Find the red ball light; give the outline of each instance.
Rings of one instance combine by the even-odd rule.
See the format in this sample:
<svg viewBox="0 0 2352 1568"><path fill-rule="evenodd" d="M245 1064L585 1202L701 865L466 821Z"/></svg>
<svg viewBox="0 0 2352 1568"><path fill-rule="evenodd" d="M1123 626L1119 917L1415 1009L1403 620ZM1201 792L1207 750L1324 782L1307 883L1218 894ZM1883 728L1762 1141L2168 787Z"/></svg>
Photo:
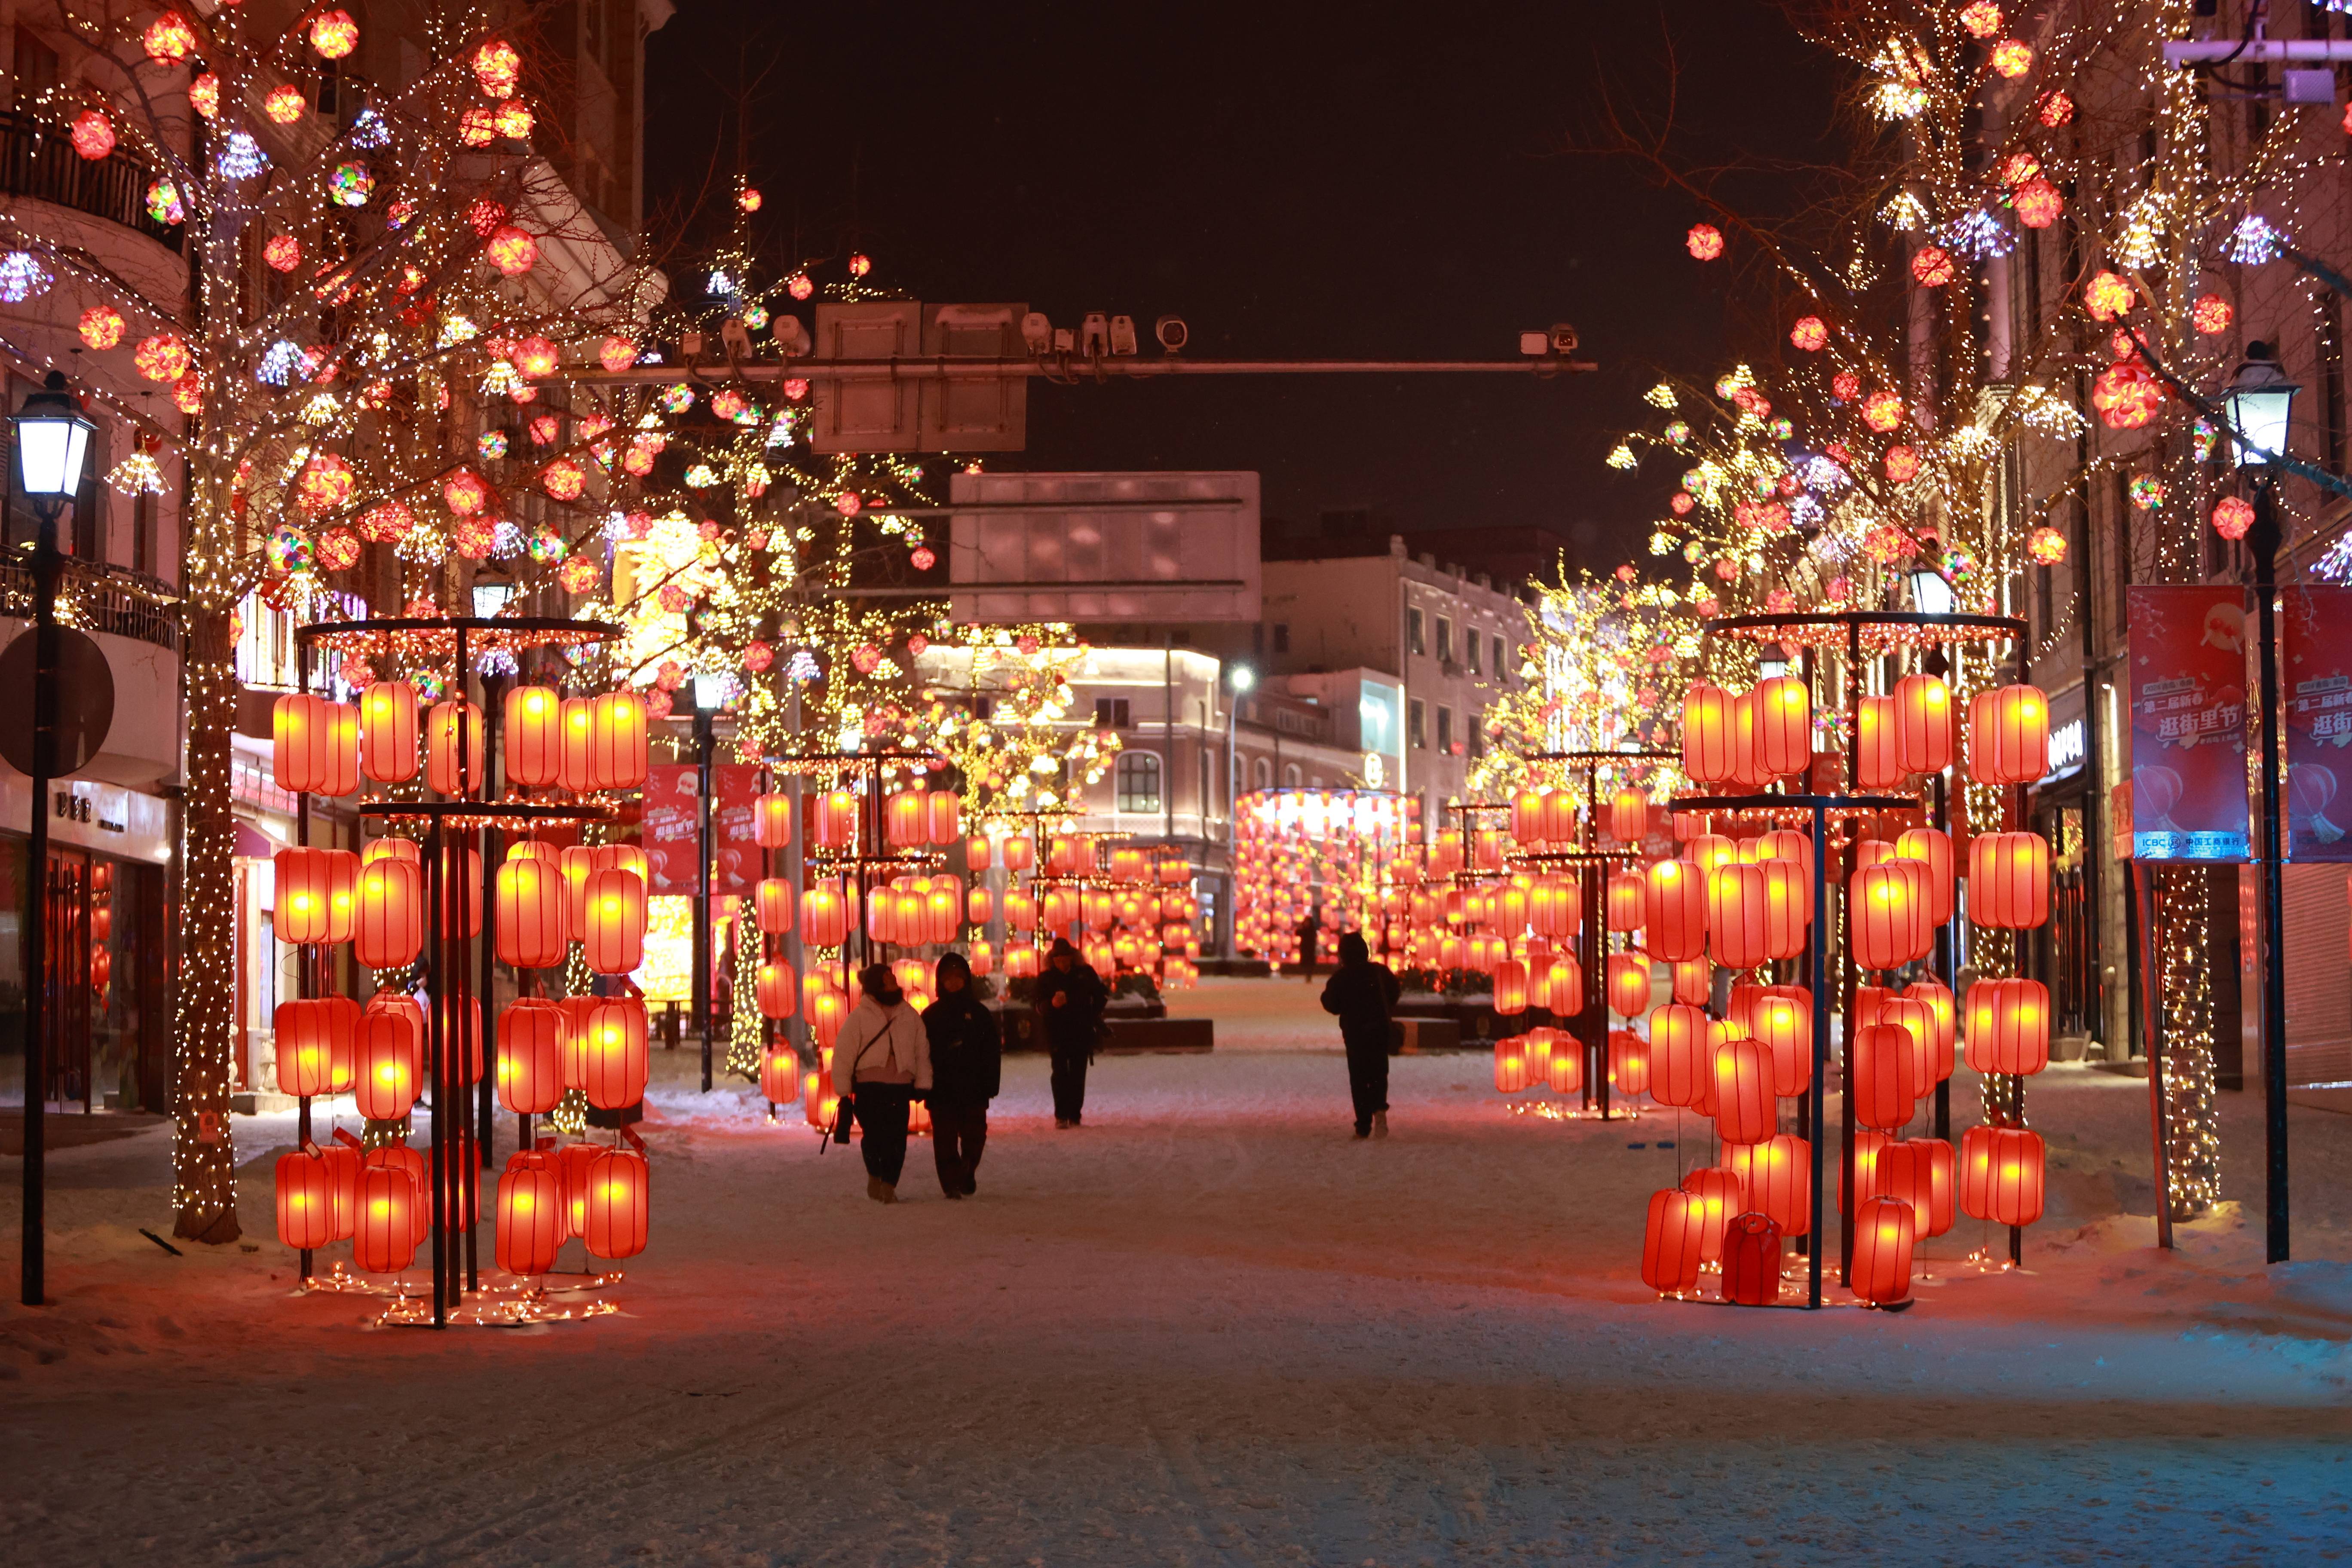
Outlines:
<svg viewBox="0 0 2352 1568"><path fill-rule="evenodd" d="M1795 347L1807 352L1818 352L1825 348L1828 339L1828 330L1826 324L1821 318L1809 315L1797 320L1790 331L1790 341Z"/></svg>
<svg viewBox="0 0 2352 1568"><path fill-rule="evenodd" d="M2235 497L2224 497L2216 503L2211 515L2212 526L2221 536L2233 541L2242 539L2251 528L2255 519L2254 509L2247 500Z"/></svg>
<svg viewBox="0 0 2352 1568"><path fill-rule="evenodd" d="M1721 232L1712 225L1697 224L1687 232L1685 243L1688 253L1696 259L1710 260L1717 258L1723 254L1724 237Z"/></svg>

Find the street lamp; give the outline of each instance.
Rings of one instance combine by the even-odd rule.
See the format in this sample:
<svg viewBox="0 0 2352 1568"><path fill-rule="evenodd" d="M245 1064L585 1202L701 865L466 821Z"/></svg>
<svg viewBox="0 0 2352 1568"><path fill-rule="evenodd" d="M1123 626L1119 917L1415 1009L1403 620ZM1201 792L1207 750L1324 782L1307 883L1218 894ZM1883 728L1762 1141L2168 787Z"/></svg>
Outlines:
<svg viewBox="0 0 2352 1568"><path fill-rule="evenodd" d="M2238 466L2253 477L2255 519L2246 539L2252 555L2257 601L2262 768L2261 864L2263 959L2263 1057L2266 1142L2266 1254L2270 1262L2285 1261L2289 1255L2288 1172L2285 1068L2283 882L2283 816L2280 799L2279 680L2275 636L2276 565L2282 533L2275 491L2288 442L2295 384L2288 380L2268 342L2249 343L2246 359L2236 370L2225 398Z"/></svg>
<svg viewBox="0 0 2352 1568"><path fill-rule="evenodd" d="M45 1152L43 1107L47 1087L45 1049L47 796L57 761L58 642L54 604L63 560L58 545L58 517L79 489L92 424L82 413L61 372L52 371L13 417L21 489L35 510L38 527L32 552L35 653L32 765L29 780L29 871L25 921L26 1058L21 1300L27 1307L44 1304Z"/></svg>
<svg viewBox="0 0 2352 1568"><path fill-rule="evenodd" d="M726 700L729 682L723 674L698 671L692 678L698 779L698 873L693 948L694 976L691 998L700 1038L702 1092L709 1092L713 1087L712 994L713 946L711 868L713 854L713 806L715 716Z"/></svg>
<svg viewBox="0 0 2352 1568"><path fill-rule="evenodd" d="M1229 690L1225 747L1227 756L1226 836L1228 876L1226 887L1224 918L1229 933L1233 929L1234 889L1235 803L1237 792L1237 765L1235 749L1235 724L1241 698L1255 687L1255 673L1249 666L1235 663L1226 673Z"/></svg>

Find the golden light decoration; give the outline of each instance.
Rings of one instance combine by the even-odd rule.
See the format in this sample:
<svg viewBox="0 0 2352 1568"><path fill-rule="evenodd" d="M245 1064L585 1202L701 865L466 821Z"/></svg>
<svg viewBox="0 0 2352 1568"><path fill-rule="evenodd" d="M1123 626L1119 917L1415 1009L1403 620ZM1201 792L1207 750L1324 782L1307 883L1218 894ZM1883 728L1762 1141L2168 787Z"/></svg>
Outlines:
<svg viewBox="0 0 2352 1568"><path fill-rule="evenodd" d="M2062 563L2065 558L2068 547L2064 534L2054 527L2044 524L2036 527L2029 533L2026 547L2028 557L2038 565L2049 566Z"/></svg>
<svg viewBox="0 0 2352 1568"><path fill-rule="evenodd" d="M197 42L193 25L187 16L175 10L168 11L149 25L142 37L142 44L148 58L159 63L176 64L185 61L196 49Z"/></svg>
<svg viewBox="0 0 2352 1568"><path fill-rule="evenodd" d="M518 226L508 225L498 229L488 239L486 249L494 266L505 276L517 277L528 273L535 266L539 253L539 243L530 234Z"/></svg>
<svg viewBox="0 0 2352 1568"><path fill-rule="evenodd" d="M472 71L482 92L488 97L502 98L511 96L519 83L521 58L513 47L503 40L492 39L478 48L470 63Z"/></svg>
<svg viewBox="0 0 2352 1568"><path fill-rule="evenodd" d="M2218 294L2208 293L2198 297L2191 308L2191 322L2197 332L2206 335L2216 335L2228 331L2234 320L2234 310L2228 300Z"/></svg>
<svg viewBox="0 0 2352 1568"><path fill-rule="evenodd" d="M356 47L359 34L357 24L348 12L339 9L331 9L320 13L311 21L310 38L313 48L324 58L339 59L349 56Z"/></svg>
<svg viewBox="0 0 2352 1568"><path fill-rule="evenodd" d="M2023 75L2032 68L2035 51L2021 39L2009 38L1995 46L1991 52L1990 62L1994 70L2002 77L2013 79Z"/></svg>
<svg viewBox="0 0 2352 1568"><path fill-rule="evenodd" d="M1685 247L1694 259L1707 260L1718 258L1723 253L1725 241L1721 231L1713 226L1702 223L1692 226L1685 237Z"/></svg>
<svg viewBox="0 0 2352 1568"><path fill-rule="evenodd" d="M1957 266L1951 255L1942 247L1933 245L1921 247L1912 258L1910 268L1914 279L1922 287L1937 288L1949 285L1957 275Z"/></svg>
<svg viewBox="0 0 2352 1568"><path fill-rule="evenodd" d="M185 342L174 333L165 332L151 336L142 341L134 351L134 366L144 378L158 382L175 382L191 372L194 356Z"/></svg>
<svg viewBox="0 0 2352 1568"><path fill-rule="evenodd" d="M308 111L309 105L307 96L301 88L288 83L271 89L264 100L264 112L270 121L280 125L292 124Z"/></svg>

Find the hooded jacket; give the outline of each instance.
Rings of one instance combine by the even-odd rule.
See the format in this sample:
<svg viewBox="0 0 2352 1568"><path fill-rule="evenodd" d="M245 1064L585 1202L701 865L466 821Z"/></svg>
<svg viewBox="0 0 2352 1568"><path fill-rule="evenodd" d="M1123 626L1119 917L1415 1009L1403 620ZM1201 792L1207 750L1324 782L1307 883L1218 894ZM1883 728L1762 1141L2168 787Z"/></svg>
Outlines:
<svg viewBox="0 0 2352 1568"><path fill-rule="evenodd" d="M1400 996L1400 984L1389 967L1370 961L1368 946L1360 934L1351 932L1340 938L1339 967L1327 983L1320 1000L1324 1010L1339 1017L1344 1043L1360 1048L1388 1049L1390 1011Z"/></svg>
<svg viewBox="0 0 2352 1568"><path fill-rule="evenodd" d="M1057 970L1050 962L1042 967L1034 982L1034 1005L1052 1051L1068 1056L1082 1051L1092 1057L1097 1046L1095 1026L1108 1002L1108 992L1093 968L1075 959L1067 971Z"/></svg>
<svg viewBox="0 0 2352 1568"><path fill-rule="evenodd" d="M937 999L923 1016L932 1069L931 1103L962 1107L985 1106L1001 1089L1002 1033L997 1017L979 998L966 962L953 952L940 958L935 976ZM966 978L962 989L949 991L942 983L949 973L960 970Z"/></svg>
<svg viewBox="0 0 2352 1568"><path fill-rule="evenodd" d="M922 1092L932 1086L932 1069L927 1033L916 1009L903 1002L887 1008L871 993L862 995L839 1029L834 1047L832 1079L835 1093L852 1096L856 1080L906 1084Z"/></svg>

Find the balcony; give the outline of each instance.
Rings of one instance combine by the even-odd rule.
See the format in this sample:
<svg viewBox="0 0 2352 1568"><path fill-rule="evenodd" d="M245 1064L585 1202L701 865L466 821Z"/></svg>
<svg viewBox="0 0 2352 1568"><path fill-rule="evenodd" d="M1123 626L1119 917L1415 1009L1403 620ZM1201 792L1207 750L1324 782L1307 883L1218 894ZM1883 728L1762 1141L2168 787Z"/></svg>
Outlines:
<svg viewBox="0 0 2352 1568"><path fill-rule="evenodd" d="M64 135L30 116L0 111L0 194L45 201L132 229L175 253L183 250L184 227L159 223L146 212L146 192L153 172L119 153L95 163L80 158Z"/></svg>
<svg viewBox="0 0 2352 1568"><path fill-rule="evenodd" d="M58 584L58 623L121 637L175 653L180 647L179 597L163 583L115 566L67 559ZM0 617L29 620L33 613L32 569L22 551L0 556Z"/></svg>

